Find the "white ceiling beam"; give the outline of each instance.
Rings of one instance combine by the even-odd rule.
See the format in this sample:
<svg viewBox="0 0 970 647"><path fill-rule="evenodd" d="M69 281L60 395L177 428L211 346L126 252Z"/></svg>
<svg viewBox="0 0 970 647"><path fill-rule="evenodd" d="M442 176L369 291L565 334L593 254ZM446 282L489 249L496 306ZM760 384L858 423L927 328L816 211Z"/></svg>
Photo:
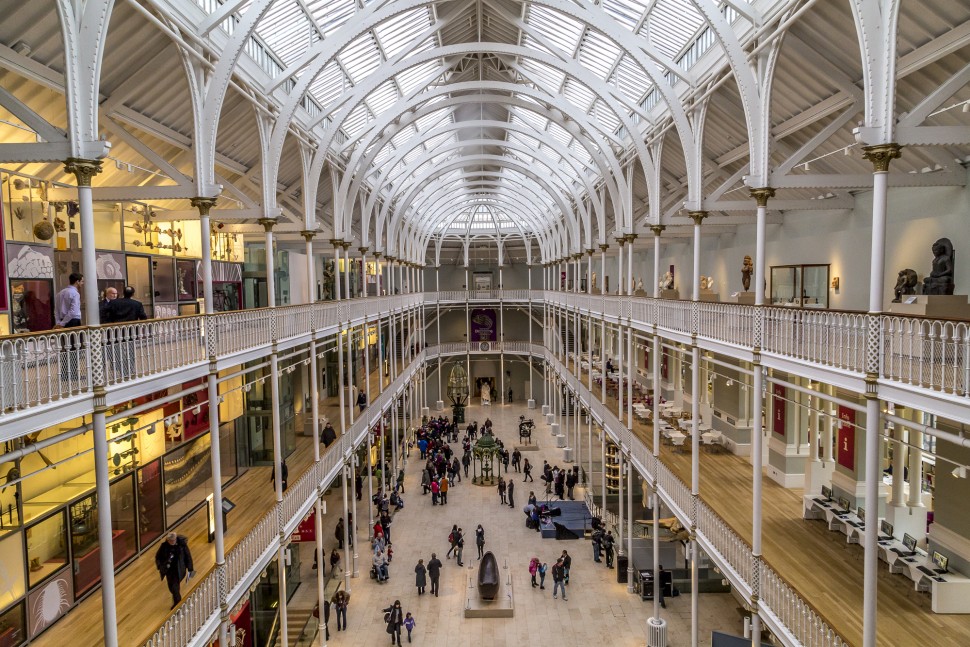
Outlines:
<svg viewBox="0 0 970 647"><path fill-rule="evenodd" d="M774 188L805 188L820 189L843 188L849 189L856 188L863 189L873 187L873 175L868 173L860 174L816 174L794 175L777 175L772 173L770 186ZM966 182L966 173L962 168L958 171L922 173L889 173L888 182L890 187L949 186L964 186Z"/></svg>

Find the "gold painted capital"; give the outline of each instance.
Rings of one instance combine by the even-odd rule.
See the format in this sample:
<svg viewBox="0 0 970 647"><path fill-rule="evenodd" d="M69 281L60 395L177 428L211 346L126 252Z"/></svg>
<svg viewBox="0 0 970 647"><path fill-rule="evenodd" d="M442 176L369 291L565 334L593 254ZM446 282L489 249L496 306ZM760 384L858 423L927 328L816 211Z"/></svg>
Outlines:
<svg viewBox="0 0 970 647"><path fill-rule="evenodd" d="M650 228L654 235L659 237L666 228L666 225L652 225Z"/></svg>
<svg viewBox="0 0 970 647"><path fill-rule="evenodd" d="M65 172L71 174L75 175L78 186L90 187L92 178L100 173L103 169L101 160L95 160L71 157L65 160Z"/></svg>
<svg viewBox="0 0 970 647"><path fill-rule="evenodd" d="M339 248L342 244L342 241L338 239L330 239L329 242L335 249Z"/></svg>
<svg viewBox="0 0 970 647"><path fill-rule="evenodd" d="M591 257L594 255L596 250L593 248L591 248L586 250L587 255Z"/></svg>
<svg viewBox="0 0 970 647"><path fill-rule="evenodd" d="M306 242L311 242L317 233L320 233L316 230L303 230L299 233L305 238Z"/></svg>
<svg viewBox="0 0 970 647"><path fill-rule="evenodd" d="M359 247L358 250L361 254L362 255L366 254L369 248L366 246L362 246L364 247Z"/></svg>
<svg viewBox="0 0 970 647"><path fill-rule="evenodd" d="M343 241L341 244L343 248L345 251L349 250L352 245L352 243L347 241Z"/></svg>
<svg viewBox="0 0 970 647"><path fill-rule="evenodd" d="M689 211L688 216L694 221L695 225L700 226L705 218L709 215L707 211Z"/></svg>
<svg viewBox="0 0 970 647"><path fill-rule="evenodd" d="M609 249L609 245L605 243L601 243L599 246L600 250L603 252L604 252Z"/></svg>
<svg viewBox="0 0 970 647"><path fill-rule="evenodd" d="M274 226L278 223L277 219L271 218L260 218L258 221L259 224L263 226L266 233L271 233Z"/></svg>
<svg viewBox="0 0 970 647"><path fill-rule="evenodd" d="M375 259L380 259L382 256L382 252L380 251L375 251L374 254Z"/></svg>
<svg viewBox="0 0 970 647"><path fill-rule="evenodd" d="M901 146L895 143L887 143L878 145L862 147L863 157L872 163L874 173L888 173L890 162L901 157Z"/></svg>
<svg viewBox="0 0 970 647"><path fill-rule="evenodd" d="M634 233L629 233L625 238L631 245L638 237L638 235Z"/></svg>
<svg viewBox="0 0 970 647"><path fill-rule="evenodd" d="M211 208L216 205L217 199L213 197L195 197L190 200L190 205L198 210L201 217L209 216Z"/></svg>
<svg viewBox="0 0 970 647"><path fill-rule="evenodd" d="M750 196L755 199L758 207L766 207L769 199L775 197L775 189L770 187L763 187L761 188L754 188L749 191Z"/></svg>
<svg viewBox="0 0 970 647"><path fill-rule="evenodd" d="M620 235L616 236L616 240L619 246L622 248L626 241L626 239L625 235Z"/></svg>

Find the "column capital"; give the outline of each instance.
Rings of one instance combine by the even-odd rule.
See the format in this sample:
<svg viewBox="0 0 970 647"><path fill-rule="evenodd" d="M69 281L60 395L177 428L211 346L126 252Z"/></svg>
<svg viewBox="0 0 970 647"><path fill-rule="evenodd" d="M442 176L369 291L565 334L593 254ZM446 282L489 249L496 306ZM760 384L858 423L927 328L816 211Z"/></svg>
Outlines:
<svg viewBox="0 0 970 647"><path fill-rule="evenodd" d="M615 238L619 246L622 248L625 242L626 242L626 238L625 235L621 234L615 237Z"/></svg>
<svg viewBox="0 0 970 647"><path fill-rule="evenodd" d="M758 207L766 207L769 199L775 197L775 189L771 187L762 187L760 188L753 188L749 190L750 196L755 199Z"/></svg>
<svg viewBox="0 0 970 647"><path fill-rule="evenodd" d="M863 157L872 163L874 173L888 173L890 162L901 157L901 146L895 143L887 143L876 145L863 147Z"/></svg>
<svg viewBox="0 0 970 647"><path fill-rule="evenodd" d="M317 233L319 233L318 230L303 230L299 233L305 238L306 242L311 242Z"/></svg>
<svg viewBox="0 0 970 647"><path fill-rule="evenodd" d="M341 247L342 245L342 241L338 239L329 239L329 243L335 248L335 250Z"/></svg>
<svg viewBox="0 0 970 647"><path fill-rule="evenodd" d="M213 197L195 197L190 200L190 205L198 210L201 217L209 216L210 210L217 203L217 198Z"/></svg>
<svg viewBox="0 0 970 647"><path fill-rule="evenodd" d="M666 228L666 225L651 225L650 228L655 236L659 237Z"/></svg>
<svg viewBox="0 0 970 647"><path fill-rule="evenodd" d="M625 236L625 239L632 245L634 241L639 237L636 233L630 233Z"/></svg>
<svg viewBox="0 0 970 647"><path fill-rule="evenodd" d="M590 248L586 250L587 255L591 257L595 254L595 248Z"/></svg>
<svg viewBox="0 0 970 647"><path fill-rule="evenodd" d="M65 172L76 176L77 186L91 187L91 179L102 171L102 160L70 157L65 160L64 165Z"/></svg>
<svg viewBox="0 0 970 647"><path fill-rule="evenodd" d="M366 254L369 248L370 247L364 246L358 248L358 250L361 254L362 256Z"/></svg>
<svg viewBox="0 0 970 647"><path fill-rule="evenodd" d="M373 255L374 255L375 259L380 259L382 256L382 252L380 251L375 251Z"/></svg>
<svg viewBox="0 0 970 647"><path fill-rule="evenodd" d="M271 218L260 218L258 221L259 224L263 226L266 233L271 233L274 226L278 223L277 219Z"/></svg>
<svg viewBox="0 0 970 647"><path fill-rule="evenodd" d="M707 211L689 211L688 216L694 221L695 225L700 226L705 218L707 218L709 214Z"/></svg>
<svg viewBox="0 0 970 647"><path fill-rule="evenodd" d="M577 261L582 259L583 255L583 254L581 251L575 254L574 254L572 258Z"/></svg>
<svg viewBox="0 0 970 647"><path fill-rule="evenodd" d="M345 251L349 250L352 245L353 244L349 241L343 241L341 244L343 248Z"/></svg>
<svg viewBox="0 0 970 647"><path fill-rule="evenodd" d="M608 248L609 250L609 245L605 243L601 243L599 246L600 250L603 252L605 252Z"/></svg>

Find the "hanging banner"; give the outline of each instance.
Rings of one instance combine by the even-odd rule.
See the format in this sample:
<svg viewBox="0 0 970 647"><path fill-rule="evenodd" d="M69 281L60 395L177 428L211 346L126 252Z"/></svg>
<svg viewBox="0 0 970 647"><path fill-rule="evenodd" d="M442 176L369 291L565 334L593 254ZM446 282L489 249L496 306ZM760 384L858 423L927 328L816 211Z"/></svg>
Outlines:
<svg viewBox="0 0 970 647"><path fill-rule="evenodd" d="M773 432L783 437L787 434L785 428L786 424L786 398L787 394L786 389L783 385L773 384L773 406L772 429Z"/></svg>
<svg viewBox="0 0 970 647"><path fill-rule="evenodd" d="M837 434L837 460L838 464L851 471L855 471L855 410L840 405L837 410L839 419Z"/></svg>
<svg viewBox="0 0 970 647"><path fill-rule="evenodd" d="M291 541L295 543L308 542L312 542L316 540L315 531L315 510L311 510L310 514L298 525L298 527L291 537Z"/></svg>
<svg viewBox="0 0 970 647"><path fill-rule="evenodd" d="M470 312L471 338L471 342L492 341L497 341L497 334L496 325L497 317L495 309L475 309Z"/></svg>

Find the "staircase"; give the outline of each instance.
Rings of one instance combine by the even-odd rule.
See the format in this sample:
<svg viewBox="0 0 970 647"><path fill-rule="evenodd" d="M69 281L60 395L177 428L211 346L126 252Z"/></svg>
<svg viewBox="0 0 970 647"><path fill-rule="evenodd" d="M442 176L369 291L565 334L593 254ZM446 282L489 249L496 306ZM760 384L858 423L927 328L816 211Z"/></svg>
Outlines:
<svg viewBox="0 0 970 647"><path fill-rule="evenodd" d="M298 644L303 645L308 644L303 634L315 631L315 627L308 627L312 620L314 625L317 623L316 619L312 617L312 609L301 609L287 608L288 645L285 647L297 647ZM280 632L278 632L274 643L274 647L283 647ZM302 637L304 642L300 642Z"/></svg>

